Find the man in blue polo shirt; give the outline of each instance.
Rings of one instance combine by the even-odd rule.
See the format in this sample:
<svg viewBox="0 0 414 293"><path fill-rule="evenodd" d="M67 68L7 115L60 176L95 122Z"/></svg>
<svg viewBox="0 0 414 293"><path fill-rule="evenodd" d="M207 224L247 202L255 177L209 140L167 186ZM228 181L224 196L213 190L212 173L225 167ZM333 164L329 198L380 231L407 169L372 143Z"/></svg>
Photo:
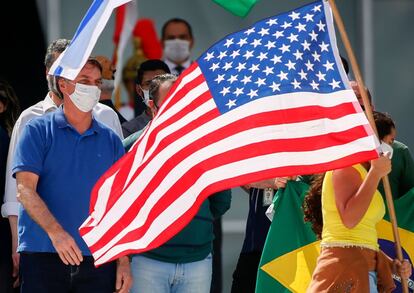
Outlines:
<svg viewBox="0 0 414 293"><path fill-rule="evenodd" d="M90 251L79 234L78 228L88 216L90 193L95 183L104 172L124 154L120 138L111 130L94 119L91 113L92 109L99 100L102 68L95 59L89 59L74 81L58 78L58 87L64 98L64 106L54 112L32 120L27 124L16 149L13 167L13 173L18 183L18 199L22 205L19 215L19 241L21 284L21 292L105 292L112 293L115 289L119 292L127 292L132 284L128 257L121 258L115 263L111 263L95 268Z"/></svg>

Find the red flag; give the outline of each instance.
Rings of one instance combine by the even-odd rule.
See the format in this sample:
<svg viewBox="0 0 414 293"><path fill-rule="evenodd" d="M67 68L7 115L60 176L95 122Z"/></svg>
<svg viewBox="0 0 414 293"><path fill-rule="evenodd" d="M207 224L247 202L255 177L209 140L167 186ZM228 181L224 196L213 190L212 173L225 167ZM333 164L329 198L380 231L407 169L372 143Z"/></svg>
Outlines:
<svg viewBox="0 0 414 293"><path fill-rule="evenodd" d="M321 0L291 12L260 21L248 29L229 35L209 49L180 76L153 121L129 152L110 169L96 184L92 192L90 216L79 230L90 249L98 265L127 254L143 252L160 246L181 230L194 216L202 202L211 194L221 190L272 177L303 174L317 173L372 159L378 156L376 139L346 77L336 45L333 24L328 4Z"/></svg>

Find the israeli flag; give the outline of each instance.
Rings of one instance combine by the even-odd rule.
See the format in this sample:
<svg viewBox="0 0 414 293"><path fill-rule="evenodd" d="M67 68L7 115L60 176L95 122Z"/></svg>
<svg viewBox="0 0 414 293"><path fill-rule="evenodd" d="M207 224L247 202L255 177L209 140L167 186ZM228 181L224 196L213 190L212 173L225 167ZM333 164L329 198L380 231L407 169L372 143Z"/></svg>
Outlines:
<svg viewBox="0 0 414 293"><path fill-rule="evenodd" d="M98 38L102 32L113 10L119 6L131 1L132 0L95 0L92 4L79 26L74 36L69 45L53 64L49 71L50 75L60 76L70 80L74 80L81 70L89 57L95 45Z"/></svg>

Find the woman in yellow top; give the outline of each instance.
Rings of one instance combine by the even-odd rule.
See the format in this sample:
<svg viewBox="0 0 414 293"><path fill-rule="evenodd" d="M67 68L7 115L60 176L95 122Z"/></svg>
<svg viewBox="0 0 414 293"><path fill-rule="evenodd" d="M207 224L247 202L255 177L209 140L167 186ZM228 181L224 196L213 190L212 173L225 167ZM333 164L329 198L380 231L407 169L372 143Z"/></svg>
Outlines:
<svg viewBox="0 0 414 293"><path fill-rule="evenodd" d="M396 260L392 261L379 250L376 225L384 216L385 208L381 195L377 190L378 182L391 171L391 162L386 154L373 161L327 172L324 177L315 180L305 201L305 218L312 222L314 228L321 239L321 253L309 287L307 292L391 292L394 286L392 278L392 273L396 272L407 279L411 274L411 266L406 260L402 264Z"/></svg>

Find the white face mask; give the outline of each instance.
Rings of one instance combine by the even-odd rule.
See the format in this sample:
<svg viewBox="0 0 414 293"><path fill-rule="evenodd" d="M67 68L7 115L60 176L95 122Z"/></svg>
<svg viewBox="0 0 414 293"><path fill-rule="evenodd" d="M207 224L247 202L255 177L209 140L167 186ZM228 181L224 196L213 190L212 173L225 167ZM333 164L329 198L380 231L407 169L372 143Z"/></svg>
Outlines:
<svg viewBox="0 0 414 293"><path fill-rule="evenodd" d="M74 92L71 94L69 96L71 100L80 111L84 112L88 112L92 110L96 105L98 102L100 97L101 91L97 86L80 84L81 83L76 83Z"/></svg>
<svg viewBox="0 0 414 293"><path fill-rule="evenodd" d="M381 140L381 144L380 146L383 153L388 152L390 153L390 159L391 159L393 154L393 150L392 146L382 141Z"/></svg>
<svg viewBox="0 0 414 293"><path fill-rule="evenodd" d="M143 100L146 105L149 106L149 90L146 90L142 89L142 91L144 95Z"/></svg>
<svg viewBox="0 0 414 293"><path fill-rule="evenodd" d="M166 58L173 62L178 63L182 62L189 58L190 54L190 41L178 39L174 39L172 40L168 40L164 41L164 53Z"/></svg>
<svg viewBox="0 0 414 293"><path fill-rule="evenodd" d="M101 91L112 92L113 92L114 88L114 80L102 79Z"/></svg>

